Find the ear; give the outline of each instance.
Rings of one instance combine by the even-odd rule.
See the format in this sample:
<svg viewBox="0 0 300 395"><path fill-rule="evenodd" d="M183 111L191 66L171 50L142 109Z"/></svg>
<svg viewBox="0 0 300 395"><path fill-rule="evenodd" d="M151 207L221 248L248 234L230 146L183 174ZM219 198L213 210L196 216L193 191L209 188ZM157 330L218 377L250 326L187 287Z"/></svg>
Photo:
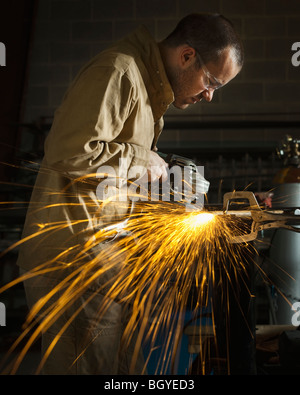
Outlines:
<svg viewBox="0 0 300 395"><path fill-rule="evenodd" d="M185 47L183 47L180 54L181 55L180 57L181 65L184 67L188 67L192 64L194 63L196 56L196 52L194 48L187 46Z"/></svg>

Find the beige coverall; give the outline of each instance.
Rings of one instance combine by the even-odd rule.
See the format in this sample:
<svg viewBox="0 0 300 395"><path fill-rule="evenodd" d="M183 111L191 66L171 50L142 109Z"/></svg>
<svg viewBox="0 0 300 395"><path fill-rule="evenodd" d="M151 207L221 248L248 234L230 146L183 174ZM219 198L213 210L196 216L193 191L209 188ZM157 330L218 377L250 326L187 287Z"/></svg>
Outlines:
<svg viewBox="0 0 300 395"><path fill-rule="evenodd" d="M112 166L120 177L126 179L134 166L141 166L146 170L150 151L155 146L163 127L163 115L174 99L172 90L166 75L157 44L145 28L141 27L111 48L98 55L83 67L71 85L55 115L53 124L45 143L45 155L35 185L24 228L23 239L44 228L45 224L65 226L29 239L21 246L18 261L22 273L33 270L46 262L52 262L52 267L62 269L49 271L24 282L29 306L35 303L69 273L68 263L72 258L72 253L64 255L71 248L76 250L92 237L94 232L107 224L121 220L128 211L128 202L112 202L103 208L96 190L99 179L94 175L102 166ZM42 337L43 353L60 329L79 306L85 306L64 332L45 363L44 374L127 374L131 348L122 353L120 344L122 331L128 311L115 300L100 322L95 318L100 305L105 297L105 292L100 293L85 305L85 301L94 290L107 281L107 276L102 276L61 315ZM94 258L93 248L85 254L86 263ZM89 176L88 182L69 182L77 178ZM110 196L116 195L116 189L113 185L109 190ZM143 366L137 363L135 373L141 373ZM127 167L119 167L120 159L126 160ZM107 246L100 245L96 249L95 254ZM105 265L105 260L98 265Z"/></svg>

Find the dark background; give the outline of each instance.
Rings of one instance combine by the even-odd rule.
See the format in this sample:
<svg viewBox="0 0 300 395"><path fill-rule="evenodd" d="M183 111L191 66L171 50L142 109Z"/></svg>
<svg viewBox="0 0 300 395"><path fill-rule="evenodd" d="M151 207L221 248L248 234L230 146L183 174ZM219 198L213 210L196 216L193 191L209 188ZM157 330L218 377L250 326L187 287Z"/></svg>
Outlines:
<svg viewBox="0 0 300 395"><path fill-rule="evenodd" d="M201 103L181 112L171 107L165 117L165 129L158 146L162 152L173 152L193 159L205 167L205 176L211 183L208 199L210 203L221 203L225 192L235 190L269 191L273 186L273 177L284 164L277 158L276 150L287 133L300 140L300 68L292 65L292 44L300 41L300 0L290 0L109 0L10 0L0 4L0 41L6 46L6 66L0 69L0 252L20 239L27 204L43 152L43 144L52 122L54 111L60 104L63 94L82 65L94 55L141 24L145 24L157 40L163 39L175 26L179 19L189 13L205 11L221 13L233 21L244 42L245 50L245 65L242 71L232 83L215 93L213 103ZM9 325L0 329L13 337L24 316L24 296L21 287L16 287L7 295L0 295L0 301L4 301L9 315ZM17 248L0 259L0 284L4 284L17 276L15 263Z"/></svg>

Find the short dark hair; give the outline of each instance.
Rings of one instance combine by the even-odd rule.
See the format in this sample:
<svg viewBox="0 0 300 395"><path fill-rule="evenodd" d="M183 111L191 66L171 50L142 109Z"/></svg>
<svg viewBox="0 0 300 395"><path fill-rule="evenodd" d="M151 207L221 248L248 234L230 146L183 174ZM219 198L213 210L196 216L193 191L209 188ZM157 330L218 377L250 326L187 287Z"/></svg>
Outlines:
<svg viewBox="0 0 300 395"><path fill-rule="evenodd" d="M167 46L172 47L176 47L180 45L187 44L195 49L199 54L204 63L211 62L217 62L225 49L229 47L234 51L235 60L238 66L242 67L244 59L243 45L231 21L222 15L221 14L199 13L193 13L185 17L179 22L174 30L164 41Z"/></svg>

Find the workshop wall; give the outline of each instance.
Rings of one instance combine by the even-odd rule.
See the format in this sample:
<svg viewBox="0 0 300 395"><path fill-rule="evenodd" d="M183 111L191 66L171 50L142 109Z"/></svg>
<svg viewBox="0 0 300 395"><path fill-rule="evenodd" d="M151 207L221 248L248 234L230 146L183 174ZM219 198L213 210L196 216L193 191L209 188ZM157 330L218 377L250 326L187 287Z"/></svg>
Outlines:
<svg viewBox="0 0 300 395"><path fill-rule="evenodd" d="M28 87L25 98L24 122L34 122L41 118L52 118L55 110L59 105L64 93L81 66L97 53L142 23L146 25L158 40L164 38L175 26L179 19L189 13L202 11L219 12L231 19L240 33L244 43L246 60L244 69L232 83L215 93L213 102L193 106L183 112L172 108L167 112L168 117L184 117L188 121L195 118L202 120L222 120L267 119L288 121L300 118L300 66L292 65L292 43L300 41L300 0L214 0L208 1L198 0L41 0L38 6L34 39L31 54ZM226 147L236 145L260 146L265 145L271 146L277 143L283 135L290 131L283 128L262 128L241 130L228 128L191 130L187 133L181 129L166 130L161 139L162 147L215 147ZM300 133L299 128L291 131L296 138Z"/></svg>

